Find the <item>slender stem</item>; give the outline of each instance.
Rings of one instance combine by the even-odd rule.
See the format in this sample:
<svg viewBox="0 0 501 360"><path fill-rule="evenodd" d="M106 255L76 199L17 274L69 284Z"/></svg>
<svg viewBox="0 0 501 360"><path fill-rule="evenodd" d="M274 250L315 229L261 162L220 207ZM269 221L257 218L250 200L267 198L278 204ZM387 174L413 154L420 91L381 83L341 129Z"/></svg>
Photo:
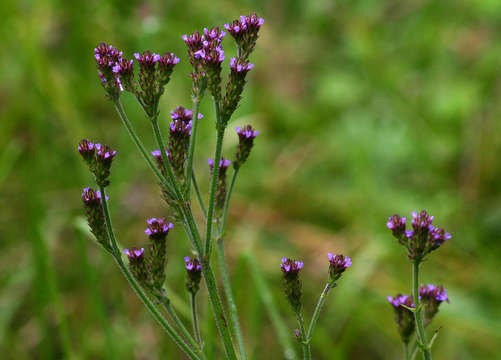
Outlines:
<svg viewBox="0 0 501 360"><path fill-rule="evenodd" d="M105 188L103 186L99 186L102 197L102 205L108 234L114 252L113 256L124 276L150 313L171 337L176 344L192 359L200 359L190 347L185 343L181 337L165 318L162 315L146 294L123 261L120 250L115 237L107 204Z"/></svg>
<svg viewBox="0 0 501 360"><path fill-rule="evenodd" d="M235 169L233 172L232 177L228 191L226 196L223 213L221 227L220 232L220 236L224 234L226 226L227 218L229 210L229 206L233 190L239 170L240 169Z"/></svg>
<svg viewBox="0 0 501 360"><path fill-rule="evenodd" d="M325 287L320 296L310 323L307 335L306 336L306 341L309 343L312 337L314 329L318 320L321 310L326 300L328 294L331 288L332 287L330 283L327 283Z"/></svg>
<svg viewBox="0 0 501 360"><path fill-rule="evenodd" d="M192 117L193 125L189 143L188 156L186 174L186 191L185 195L186 199L190 199L191 183L193 171L193 165L194 153L196 142L197 131L199 122L198 115L199 113L200 101L198 97L194 97L193 104L193 119Z"/></svg>
<svg viewBox="0 0 501 360"><path fill-rule="evenodd" d="M180 189L180 185L175 176L171 165L165 152L165 147L161 133L158 123L158 119L155 117L150 119L152 126L153 130L157 143L161 150L160 150L163 162L169 179L172 186L174 190L175 197L173 198L176 200L183 201L183 195Z"/></svg>
<svg viewBox="0 0 501 360"><path fill-rule="evenodd" d="M171 303L167 298L163 298L162 303L163 307L170 316L174 322L178 327L185 338L190 344L193 348L197 349L201 353L200 341L196 341L184 325L182 321L177 314ZM201 355L203 358L202 354Z"/></svg>
<svg viewBox="0 0 501 360"><path fill-rule="evenodd" d="M239 347L240 352L241 360L246 360L247 358L245 350L245 346L242 332L239 320L237 308L236 303L233 296L229 273L225 257L225 253L223 240L222 236L217 239L218 253L218 261L221 274L223 287L226 297L228 303L229 311L229 315L233 326L233 330Z"/></svg>
<svg viewBox="0 0 501 360"><path fill-rule="evenodd" d="M196 299L196 293L192 292L191 293L191 298L190 296L191 301L192 321L193 325L193 329L195 336L195 337L199 344L200 349L201 348L203 347L198 320L198 315Z"/></svg>
<svg viewBox="0 0 501 360"><path fill-rule="evenodd" d="M410 359L409 355L410 355L408 343L403 343L403 348L405 359L405 360L409 360Z"/></svg>
<svg viewBox="0 0 501 360"><path fill-rule="evenodd" d="M300 312L296 314L301 334L301 343L303 352L303 356L304 360L311 360L311 351L309 342L307 340L306 336L306 332L304 324L304 319L302 313L303 312Z"/></svg>
<svg viewBox="0 0 501 360"><path fill-rule="evenodd" d="M209 194L209 198L207 218L206 234L205 255L210 259L212 244L212 235L213 221L215 206L215 201L218 178L219 178L219 164L221 157L224 134L224 130L217 130L216 137L216 145L212 175Z"/></svg>
<svg viewBox="0 0 501 360"><path fill-rule="evenodd" d="M201 209L203 213L205 218L207 218L207 210L202 197L201 194L196 178L195 173L196 172L192 171L192 176L193 186L195 190L198 201Z"/></svg>
<svg viewBox="0 0 501 360"><path fill-rule="evenodd" d="M151 157L146 150L144 146L135 131L124 110L120 100L115 100L113 103L117 112L119 116L126 128L128 133L140 152L155 175L158 179L165 187L171 197L172 197L173 193L173 189L171 185L167 181L165 178L157 168L153 162Z"/></svg>
<svg viewBox="0 0 501 360"><path fill-rule="evenodd" d="M431 352L429 348L428 349L428 344L426 339L426 335L422 320L421 311L419 300L419 269L420 261L412 261L413 275L413 286L414 308L415 308L414 315L416 324L417 332L417 341L420 341L423 346L421 350L423 354L423 358L426 360L432 360Z"/></svg>

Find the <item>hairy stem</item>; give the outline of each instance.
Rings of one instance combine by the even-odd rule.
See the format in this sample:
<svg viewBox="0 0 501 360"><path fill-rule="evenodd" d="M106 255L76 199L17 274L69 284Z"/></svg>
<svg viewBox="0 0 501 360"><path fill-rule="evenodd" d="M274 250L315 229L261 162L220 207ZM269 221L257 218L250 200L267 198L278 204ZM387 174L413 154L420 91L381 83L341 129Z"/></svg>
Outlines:
<svg viewBox="0 0 501 360"><path fill-rule="evenodd" d="M173 340L191 359L196 359L200 360L200 357L186 344L178 333L162 315L146 294L123 261L122 256L115 237L107 204L105 188L103 186L99 186L102 197L102 205L108 234L114 252L113 256L122 273L147 309L168 334L170 335Z"/></svg>
<svg viewBox="0 0 501 360"><path fill-rule="evenodd" d="M243 336L239 320L237 308L233 295L227 263L225 257L225 253L223 239L222 237L218 237L217 242L218 249L217 256L222 280L223 288L228 303L229 311L229 315L233 326L233 330L238 344L241 358L241 360L246 360L247 358Z"/></svg>
<svg viewBox="0 0 501 360"><path fill-rule="evenodd" d="M317 322L322 308L327 298L327 296L331 288L332 287L330 283L327 283L322 292L320 296L310 323L307 335L306 336L306 341L309 343L311 340L313 333L315 327Z"/></svg>
<svg viewBox="0 0 501 360"><path fill-rule="evenodd" d="M217 130L216 139L216 145L212 175L209 192L209 198L207 218L206 231L205 256L210 258L212 246L212 238L213 220L215 208L215 201L218 178L219 178L219 164L221 157L224 134L224 130ZM218 105L215 106L218 108Z"/></svg>
<svg viewBox="0 0 501 360"><path fill-rule="evenodd" d="M193 103L193 120L192 132L190 138L189 144L187 165L186 174L186 183L185 198L190 199L191 183L193 171L193 166L194 152L196 144L196 140L197 132L199 121L198 117L200 104L200 101L198 97L195 97Z"/></svg>
<svg viewBox="0 0 501 360"><path fill-rule="evenodd" d="M157 178L163 185L166 189L170 197L172 197L174 193L172 187L161 173L154 164L152 159L150 155L145 148L134 129L124 110L120 100L115 100L113 103L117 112L125 127L132 140L153 172Z"/></svg>
<svg viewBox="0 0 501 360"><path fill-rule="evenodd" d="M191 306L192 316L193 329L195 336L195 337L199 344L199 346L202 350L203 345L201 337L198 319L198 315L196 299L196 293L192 292L191 293L190 301Z"/></svg>
<svg viewBox="0 0 501 360"><path fill-rule="evenodd" d="M422 350L424 360L432 360L431 352L426 339L426 335L424 327L422 320L420 304L419 299L419 269L420 261L412 261L413 277L412 275L413 282L413 286L414 308L414 315L416 324L417 334L417 339L423 346Z"/></svg>
<svg viewBox="0 0 501 360"><path fill-rule="evenodd" d="M311 360L311 351L309 342L307 340L306 336L306 332L304 324L304 320L302 312L298 312L296 315L297 317L299 328L301 335L301 343L303 352L303 356L304 360Z"/></svg>

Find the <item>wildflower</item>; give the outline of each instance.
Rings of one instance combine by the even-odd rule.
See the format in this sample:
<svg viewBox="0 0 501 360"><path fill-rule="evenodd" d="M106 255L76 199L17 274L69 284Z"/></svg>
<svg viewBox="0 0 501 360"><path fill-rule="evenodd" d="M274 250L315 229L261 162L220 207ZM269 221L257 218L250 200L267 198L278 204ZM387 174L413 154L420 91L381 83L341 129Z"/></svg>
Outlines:
<svg viewBox="0 0 501 360"><path fill-rule="evenodd" d="M443 229L436 227L432 224L434 217L430 215L424 210L419 213L412 212L411 229L406 230L406 218L402 218L397 215L390 217L387 226L392 232L399 242L407 248L409 252L409 258L418 262L422 261L427 254L438 248L447 240L451 239L451 235Z"/></svg>
<svg viewBox="0 0 501 360"><path fill-rule="evenodd" d="M239 169L241 165L245 162L250 154L252 148L254 143L254 139L256 138L259 133L257 130L253 129L251 125L247 125L243 127L236 127L236 131L238 135L239 139L239 143L233 165L235 169Z"/></svg>
<svg viewBox="0 0 501 360"><path fill-rule="evenodd" d="M304 267L304 263L300 261L295 261L289 258L281 258L281 264L280 266L283 274L284 284L284 288L286 297L294 312L298 315L301 311L302 305L301 299L302 293L301 287L303 287L299 278L299 272Z"/></svg>
<svg viewBox="0 0 501 360"><path fill-rule="evenodd" d="M91 166L92 163L94 159L95 153L95 147L94 143L93 143L87 139L82 139L78 146L78 150L81 155L88 165Z"/></svg>
<svg viewBox="0 0 501 360"><path fill-rule="evenodd" d="M415 329L415 323L414 314L408 309L406 307L410 308L414 308L414 305L412 297L408 295L401 295L399 294L394 297L388 296L387 299L393 307L395 315L395 322L402 340L406 344L408 344L413 333Z"/></svg>
<svg viewBox="0 0 501 360"><path fill-rule="evenodd" d="M225 24L224 27L232 36L235 40L239 48L239 54L244 58L242 59L247 59L253 50L255 46L256 42L258 38L258 34L259 30L264 23L264 19L260 18L254 13L248 16L240 16L240 18L235 20L230 24Z"/></svg>
<svg viewBox="0 0 501 360"><path fill-rule="evenodd" d="M175 53L165 53L158 61L159 84L162 87L166 85L170 81L170 77L176 64L181 60L173 54Z"/></svg>
<svg viewBox="0 0 501 360"><path fill-rule="evenodd" d="M102 85L111 99L118 99L120 93L123 89L119 78L113 70L117 64L121 62L123 53L112 46L102 42L94 50L94 55Z"/></svg>
<svg viewBox="0 0 501 360"><path fill-rule="evenodd" d="M449 299L447 295L446 289L442 286L436 286L432 284L424 285L419 287L419 297L421 301L424 305L424 315L425 323L429 323L438 312L440 304L445 301L449 303Z"/></svg>
<svg viewBox="0 0 501 360"><path fill-rule="evenodd" d="M187 289L190 293L195 294L198 292L200 286L201 276L201 265L199 259L197 258L190 259L187 255L184 259L186 265L185 265L187 272L187 280L186 285Z"/></svg>
<svg viewBox="0 0 501 360"><path fill-rule="evenodd" d="M129 262L129 266L134 276L140 283L143 287L150 288L150 276L146 259L144 253L144 248L137 249L139 248L132 247L124 250L124 254L128 257Z"/></svg>
<svg viewBox="0 0 501 360"><path fill-rule="evenodd" d="M98 185L107 186L110 184L108 178L110 174L110 170L113 158L115 157L117 152L113 150L107 145L103 145L98 143L99 144L95 144L96 151L95 162L95 166L93 170Z"/></svg>
<svg viewBox="0 0 501 360"><path fill-rule="evenodd" d="M231 163L231 161L223 158L221 158L219 164L219 170L217 188L216 193L216 197L215 208L219 211L223 210L225 202L227 190L226 177L227 168ZM208 159L208 163L212 173L214 166L214 159Z"/></svg>
<svg viewBox="0 0 501 360"><path fill-rule="evenodd" d="M175 111L171 112L171 117L173 120L170 125L169 152L170 156L169 159L177 177L182 181L184 177L184 172L186 157L188 150L192 126L192 120L193 114L191 110L184 109L183 107L178 107Z"/></svg>
<svg viewBox="0 0 501 360"><path fill-rule="evenodd" d="M151 218L146 221L148 225L145 232L149 237L150 241L150 266L152 281L157 289L161 290L165 280L166 250L166 238L169 231L174 225L171 223L166 222L165 218Z"/></svg>
<svg viewBox="0 0 501 360"><path fill-rule="evenodd" d="M253 64L248 62L242 58L231 58L230 63L230 71L229 80L226 86L225 95L222 101L221 110L221 114L223 121L223 125L225 126L229 119L236 109L240 100L246 82L245 78L247 74L254 66Z"/></svg>
<svg viewBox="0 0 501 360"><path fill-rule="evenodd" d="M329 263L329 275L331 284L333 284L340 278L342 274L346 269L352 265L351 259L349 257L342 255L335 255L331 253L328 253Z"/></svg>
<svg viewBox="0 0 501 360"><path fill-rule="evenodd" d="M113 72L118 76L122 85L124 89L136 95L137 89L137 84L134 78L134 73L133 60L129 60L125 58L121 58L115 65L113 68Z"/></svg>
<svg viewBox="0 0 501 360"><path fill-rule="evenodd" d="M162 155L161 156L161 151L157 149L157 150L152 151L151 153L154 157L157 164L157 168L160 170L164 177L167 177L165 166ZM168 159L169 157L169 151L165 149L165 153L167 157Z"/></svg>
<svg viewBox="0 0 501 360"><path fill-rule="evenodd" d="M102 207L102 199L101 194L99 190L96 191L88 187L83 189L82 196L83 201L87 219L90 229L93 234L98 242L107 250L111 250L110 242L107 231L106 226L103 208Z"/></svg>

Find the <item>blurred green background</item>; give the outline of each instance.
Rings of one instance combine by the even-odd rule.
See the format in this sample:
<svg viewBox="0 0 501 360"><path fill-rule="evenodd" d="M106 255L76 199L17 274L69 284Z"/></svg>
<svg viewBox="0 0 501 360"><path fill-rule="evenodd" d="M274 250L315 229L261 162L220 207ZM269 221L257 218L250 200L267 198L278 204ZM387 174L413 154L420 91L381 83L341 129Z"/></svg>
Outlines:
<svg viewBox="0 0 501 360"><path fill-rule="evenodd" d="M129 139L98 81L92 50L101 41L111 42L129 56L137 50L174 51L181 59L161 103L161 125L167 130L169 111L179 104L191 108L189 66L181 35L208 26L221 25L254 10L266 20L252 60L256 65L225 143L225 155L232 158L237 140L232 127L250 122L260 131L253 153L240 174L230 215L227 249L245 337L252 359L284 359L282 340L299 349L292 337L295 321L281 291L280 257L288 256L304 260L304 297L306 313L309 318L326 277L328 251L346 253L354 262L328 300L313 340L314 359L402 359L401 347L386 296L410 291L410 266L405 253L385 227L387 216L426 208L454 238L430 256L423 269L423 281L446 285L452 302L443 306L432 327L443 326L433 351L437 359L499 359L501 355L500 245L501 215L500 201L501 105L501 2L494 0L408 0L383 0L155 1L106 1L4 0L0 2L0 189L0 351L3 359L183 359L182 355L149 316L110 259L91 241L84 223L80 192L93 181L75 149L82 137L109 143L118 150L109 189L113 219L119 239L126 246L146 244L144 219L166 213L156 182ZM168 283L174 302L184 316L188 313L182 258L189 253L188 241L179 226L169 237ZM205 99L196 166L204 192L209 181L206 160L214 146L212 105ZM123 103L149 150L155 148L147 121L130 95L123 95ZM222 358L209 310L204 306L203 328L211 360ZM274 301L291 337L279 340L262 299ZM235 51L229 37L224 42L228 59Z"/></svg>

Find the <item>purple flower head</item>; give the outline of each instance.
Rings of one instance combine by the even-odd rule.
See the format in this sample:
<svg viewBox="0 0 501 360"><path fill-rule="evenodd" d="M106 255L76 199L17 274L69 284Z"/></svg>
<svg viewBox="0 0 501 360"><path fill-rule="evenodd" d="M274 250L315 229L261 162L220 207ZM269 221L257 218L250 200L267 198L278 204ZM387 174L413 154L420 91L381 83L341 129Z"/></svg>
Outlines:
<svg viewBox="0 0 501 360"><path fill-rule="evenodd" d="M401 295L399 294L394 297L388 296L387 295L387 300L396 308L400 308L400 305L404 305L411 308L414 308L414 305L412 297L408 295Z"/></svg>
<svg viewBox="0 0 501 360"><path fill-rule="evenodd" d="M178 106L176 109L171 111L171 116L172 120L180 120L184 122L189 122L193 117L193 113L192 111L181 106ZM198 119L201 119L200 113Z"/></svg>
<svg viewBox="0 0 501 360"><path fill-rule="evenodd" d="M109 250L111 250L111 248L106 227L103 209L102 204L102 198L101 194L99 190L96 191L88 187L83 189L83 191L81 195L86 213L87 220L92 233L93 233L99 243L104 247ZM106 200L108 200L108 196L106 196Z"/></svg>
<svg viewBox="0 0 501 360"><path fill-rule="evenodd" d="M190 51L195 52L201 49L202 49L204 40L203 38L198 31L196 31L192 34L188 35L183 35L182 38L185 42L189 50Z"/></svg>
<svg viewBox="0 0 501 360"><path fill-rule="evenodd" d="M243 127L236 127L236 131L238 135L239 139L239 143L235 157L234 167L237 169L246 161L250 154L252 148L254 144L254 139L258 136L259 132L250 125L247 125Z"/></svg>
<svg viewBox="0 0 501 360"><path fill-rule="evenodd" d="M105 89L108 95L112 98L118 98L122 90L122 84L119 78L114 71L117 70L117 66L122 60L122 53L112 46L105 43L100 43L94 50L94 55L102 85Z"/></svg>
<svg viewBox="0 0 501 360"><path fill-rule="evenodd" d="M431 244L430 244L433 249L437 248L441 245L447 240L451 239L452 238L451 234L447 232L442 228L433 228L430 232L430 240Z"/></svg>
<svg viewBox="0 0 501 360"><path fill-rule="evenodd" d="M439 308L442 302L446 302L449 303L449 298L448 298L446 289L442 286L436 286L432 284L422 285L419 288L419 297L421 301L424 305L424 315L425 323L429 323L439 311Z"/></svg>
<svg viewBox="0 0 501 360"><path fill-rule="evenodd" d="M240 49L242 54L245 59L247 59L253 49L258 38L258 33L260 29L264 22L264 19L260 18L255 13L248 16L240 16L240 18L235 20L230 24L225 24L224 27L232 36L235 40Z"/></svg>
<svg viewBox="0 0 501 360"><path fill-rule="evenodd" d="M160 150L157 149L157 150L152 151L151 154L158 160L162 160L162 158ZM169 156L169 154L168 150L165 150L166 155Z"/></svg>
<svg viewBox="0 0 501 360"><path fill-rule="evenodd" d="M400 239L403 235L405 231L406 227L406 218L404 217L400 217L399 215L395 214L395 215L391 217L390 216L388 221L386 224L389 229L392 230L393 235L398 239Z"/></svg>
<svg viewBox="0 0 501 360"><path fill-rule="evenodd" d="M191 258L187 256L184 258L185 264L186 262L185 268L186 266L187 271L193 272L194 271L201 271L201 266L200 262L197 258L189 259Z"/></svg>
<svg viewBox="0 0 501 360"><path fill-rule="evenodd" d="M117 76L115 79L120 90L124 89L133 93L136 91L137 85L134 79L134 75L133 60L129 60L125 58L123 58L113 66L113 73Z"/></svg>
<svg viewBox="0 0 501 360"><path fill-rule="evenodd" d="M333 283L338 280L346 269L352 265L351 259L349 257L342 255L336 255L328 252L329 264L329 275L331 283Z"/></svg>
<svg viewBox="0 0 501 360"><path fill-rule="evenodd" d="M91 165L93 160L94 160L95 151L95 147L94 143L93 143L87 139L82 139L78 146L78 150L81 155L87 163L87 164Z"/></svg>
<svg viewBox="0 0 501 360"><path fill-rule="evenodd" d="M125 255L129 258L130 261L137 261L143 258L144 252L144 248L140 248L140 249L132 247L133 248L126 249L123 251Z"/></svg>
<svg viewBox="0 0 501 360"><path fill-rule="evenodd" d="M174 225L171 223L166 222L165 218L151 218L146 221L148 226L145 232L150 238L155 239L165 239L165 238L169 231Z"/></svg>
<svg viewBox="0 0 501 360"><path fill-rule="evenodd" d="M158 61L159 81L161 86L165 86L170 80L170 77L176 64L181 60L173 54L175 53L166 53L160 57Z"/></svg>
<svg viewBox="0 0 501 360"><path fill-rule="evenodd" d="M252 63L247 62L241 58L231 58L230 61L230 67L231 71L237 73L241 74L245 76L247 72L251 70L254 66Z"/></svg>
<svg viewBox="0 0 501 360"><path fill-rule="evenodd" d="M231 163L231 161L227 159L221 158L219 164L219 168L222 169L226 169ZM214 160L210 158L207 161L211 169L214 167Z"/></svg>
<svg viewBox="0 0 501 360"><path fill-rule="evenodd" d="M189 137L191 134L192 125L192 121L186 122L179 120L175 120L170 123L170 134L176 134L172 136L178 136Z"/></svg>
<svg viewBox="0 0 501 360"><path fill-rule="evenodd" d="M219 44L222 40L226 34L226 32L222 31L217 27L215 27L210 30L206 28L204 28L204 39L208 42L213 42Z"/></svg>
<svg viewBox="0 0 501 360"><path fill-rule="evenodd" d="M201 264L198 258L189 259L191 258L187 256L184 259L187 272L187 279L186 286L188 291L193 294L197 293L199 289L201 278Z"/></svg>
<svg viewBox="0 0 501 360"><path fill-rule="evenodd" d="M147 50L140 55L139 53L134 53L134 56L139 63L141 68L154 68L156 63L160 60L161 56L148 50Z"/></svg>
<svg viewBox="0 0 501 360"><path fill-rule="evenodd" d="M283 257L281 260L281 264L280 266L284 274L298 274L301 269L303 268L304 264L303 262L299 261L291 260L293 259Z"/></svg>
<svg viewBox="0 0 501 360"><path fill-rule="evenodd" d="M388 296L387 299L392 306L394 310L395 317L394 319L398 330L403 342L408 344L411 337L415 330L415 324L414 315L408 308L414 308L413 298L408 295L401 295L399 294L394 297Z"/></svg>
<svg viewBox="0 0 501 360"><path fill-rule="evenodd" d="M411 213L412 217L411 223L413 228L416 230L423 228L429 229L434 219L434 216L431 216L424 210L418 214L417 212L413 212Z"/></svg>
<svg viewBox="0 0 501 360"><path fill-rule="evenodd" d="M95 146L97 150L97 157L98 161L110 161L115 157L117 153L116 151L111 149L108 145L104 145L97 143L99 144L95 144Z"/></svg>
<svg viewBox="0 0 501 360"><path fill-rule="evenodd" d="M102 199L101 194L99 190L95 191L91 188L87 187L83 189L82 195L82 199L84 203L84 204L89 205L93 203L96 203L100 205L102 203ZM108 198L110 197L106 196L106 200L110 199Z"/></svg>

